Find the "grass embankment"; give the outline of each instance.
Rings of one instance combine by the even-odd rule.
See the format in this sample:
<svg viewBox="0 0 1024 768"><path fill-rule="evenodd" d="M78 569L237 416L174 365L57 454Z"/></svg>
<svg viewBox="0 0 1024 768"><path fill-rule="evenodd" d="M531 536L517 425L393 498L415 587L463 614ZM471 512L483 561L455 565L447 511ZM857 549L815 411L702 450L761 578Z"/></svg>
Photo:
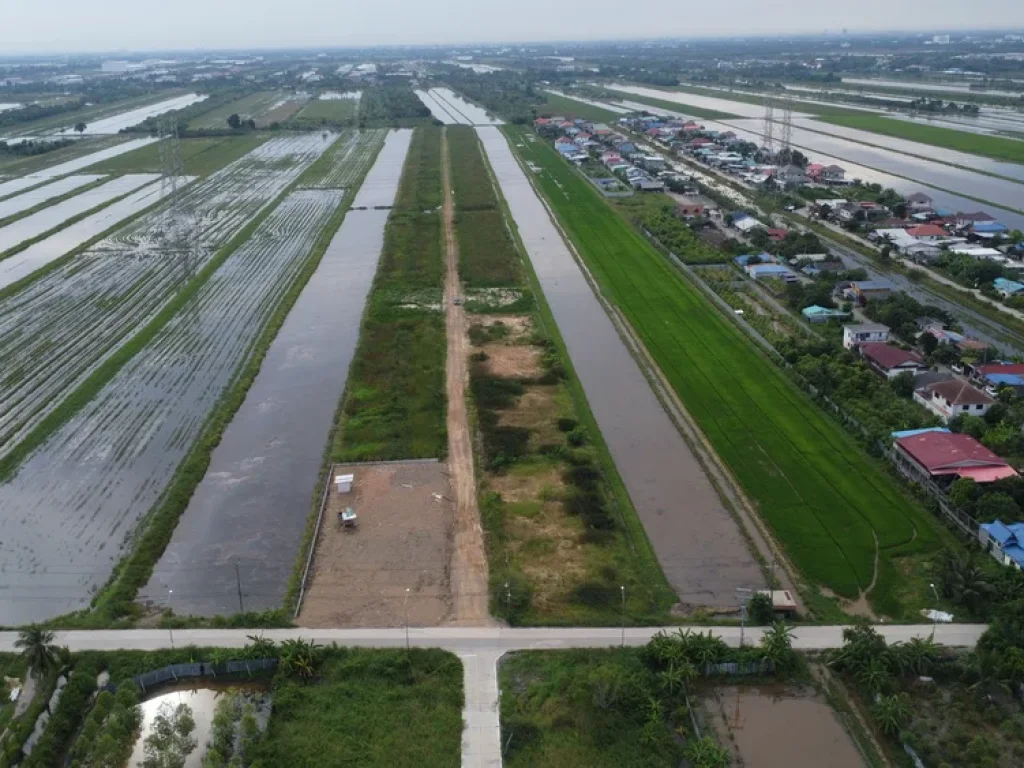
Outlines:
<svg viewBox="0 0 1024 768"><path fill-rule="evenodd" d="M460 254L460 274L466 286L471 359L470 370L471 391L479 435L477 457L481 480L481 514L487 537L492 613L519 624L613 624L622 621L620 585L626 586L629 621L664 622L675 600L641 531L627 495L616 487L617 475L540 290L508 227L505 212L474 129L458 126L447 128L456 204L456 230Z"/></svg>
<svg viewBox="0 0 1024 768"><path fill-rule="evenodd" d="M463 694L461 662L453 654L439 650L398 650L328 649L315 681L309 685L293 679L276 680L272 689L273 710L267 732L256 751L256 759L269 766L301 766L305 768L331 768L348 765L387 768L406 766L449 768L460 765Z"/></svg>
<svg viewBox="0 0 1024 768"><path fill-rule="evenodd" d="M615 123L621 115L612 111L568 97L545 92L544 96L547 103L537 107L539 113L549 115L558 115L581 118L608 123Z"/></svg>
<svg viewBox="0 0 1024 768"><path fill-rule="evenodd" d="M341 224L358 184L356 184L317 237L303 268L270 315L249 356L209 416L203 431L177 469L167 488L147 518L130 554L120 562L109 582L97 596L89 610L53 620L52 624L62 626L104 627L137 613L133 601L139 589L147 583L153 568L169 542L178 521L207 470L212 453L245 397L273 340L305 285L316 269L331 239ZM318 166L332 158L321 157L219 251L187 285L141 330L106 361L0 463L0 477L6 476L100 391L134 355L150 342L172 317L192 300L206 281L251 235L276 206L310 176L323 173ZM267 615L238 614L223 622L236 626L248 626L260 623L280 624L285 620L274 611ZM368 161L364 174L373 163Z"/></svg>
<svg viewBox="0 0 1024 768"><path fill-rule="evenodd" d="M385 230L383 251L366 309L341 408L331 458L336 462L442 457L447 454L446 407L444 375L446 347L442 295L443 264L441 218L441 131L435 126L418 128L412 139L396 201Z"/></svg>
<svg viewBox="0 0 1024 768"><path fill-rule="evenodd" d="M247 135L234 137L204 138L185 138L180 140L182 163L186 175L205 176L217 171L251 151L268 139L270 135ZM163 168L159 143L152 143L138 149L101 162L85 170L91 173L161 173Z"/></svg>
<svg viewBox="0 0 1024 768"><path fill-rule="evenodd" d="M129 137L118 135L116 136L88 137L76 140L72 144L43 154L24 156L0 153L0 174L11 177L27 175L113 146L129 139ZM19 190L16 195L25 190ZM45 182L40 179L40 184Z"/></svg>
<svg viewBox="0 0 1024 768"><path fill-rule="evenodd" d="M927 600L925 594L908 596L898 566L899 557L934 551L939 539L935 521L903 494L895 483L838 424L830 419L645 240L620 217L609 215L609 205L544 142L523 141L524 129L510 127L505 130L519 138L517 152L543 170L533 176L604 291L629 320L689 410L789 552L790 558L809 580L851 599L873 583L876 535L879 547L877 580L868 597L875 610L893 618L908 617Z"/></svg>
<svg viewBox="0 0 1024 768"><path fill-rule="evenodd" d="M737 119L741 116L735 114L692 105L683 102L657 98L619 90L611 86L605 87L614 98L645 104L655 109L662 109L681 113L690 117L712 120ZM646 85L642 87L652 87Z"/></svg>
<svg viewBox="0 0 1024 768"><path fill-rule="evenodd" d="M913 141L1014 163L1024 163L1024 142L1012 139L984 135L937 126L927 125L870 114L825 115L818 117L821 122L868 131L874 133Z"/></svg>

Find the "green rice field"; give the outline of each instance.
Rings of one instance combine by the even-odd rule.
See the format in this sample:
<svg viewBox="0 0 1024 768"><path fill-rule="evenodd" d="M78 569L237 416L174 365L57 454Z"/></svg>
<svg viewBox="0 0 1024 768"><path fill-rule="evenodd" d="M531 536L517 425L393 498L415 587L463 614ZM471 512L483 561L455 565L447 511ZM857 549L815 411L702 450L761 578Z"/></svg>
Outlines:
<svg viewBox="0 0 1024 768"><path fill-rule="evenodd" d="M505 128L521 158L541 168L533 177L608 298L622 310L700 426L786 548L794 565L811 581L844 598L854 598L873 584L867 597L876 612L895 618L912 614L904 573L899 570L901 557L935 551L941 534L935 520L903 495L900 488L846 432L805 395L656 250L620 216L547 144L520 127ZM876 538L879 549L876 574Z"/></svg>
<svg viewBox="0 0 1024 768"><path fill-rule="evenodd" d="M308 102L294 117L293 121L310 121L317 122L323 120L330 122L350 120L358 116L360 99L345 98L343 99L315 99Z"/></svg>
<svg viewBox="0 0 1024 768"><path fill-rule="evenodd" d="M545 93L546 104L538 106L538 114L562 115L609 123L616 122L620 115L609 110L552 93Z"/></svg>
<svg viewBox="0 0 1024 768"><path fill-rule="evenodd" d="M186 175L205 176L220 169L243 156L267 140L267 136L246 135L242 136L211 138L186 138L180 140L182 162ZM88 169L91 173L159 173L163 170L158 143L153 143L106 160Z"/></svg>

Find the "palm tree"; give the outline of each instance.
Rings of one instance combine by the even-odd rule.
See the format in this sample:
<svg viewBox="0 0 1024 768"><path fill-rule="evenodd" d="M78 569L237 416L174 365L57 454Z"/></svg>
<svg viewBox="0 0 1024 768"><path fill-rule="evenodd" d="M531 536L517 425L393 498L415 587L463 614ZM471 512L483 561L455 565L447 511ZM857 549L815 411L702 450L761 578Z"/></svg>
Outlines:
<svg viewBox="0 0 1024 768"><path fill-rule="evenodd" d="M972 556L963 557L951 550L945 550L939 565L938 580L944 597L964 606L973 613L977 612L992 595L994 590L982 568Z"/></svg>
<svg viewBox="0 0 1024 768"><path fill-rule="evenodd" d="M938 647L933 638L924 638L916 637L904 644L896 644L891 648L894 658L902 669L917 675L926 675L932 670L938 659L939 652Z"/></svg>
<svg viewBox="0 0 1024 768"><path fill-rule="evenodd" d="M29 672L41 677L57 665L61 653L60 649L54 642L55 636L52 631L36 626L31 626L19 632L19 636L15 643L15 647L21 650L21 656L28 664Z"/></svg>
<svg viewBox="0 0 1024 768"><path fill-rule="evenodd" d="M690 741L685 748L684 755L689 762L697 768L726 768L730 760L728 750L718 745L709 736L696 740Z"/></svg>
<svg viewBox="0 0 1024 768"><path fill-rule="evenodd" d="M775 621L762 635L761 642L764 658L776 667L783 667L788 666L792 659L792 643L793 631L782 621Z"/></svg>
<svg viewBox="0 0 1024 768"><path fill-rule="evenodd" d="M885 696L880 696L874 706L873 711L883 731L890 736L896 736L910 715L910 705L907 695L902 693Z"/></svg>
<svg viewBox="0 0 1024 768"><path fill-rule="evenodd" d="M887 686L891 679L890 674L884 662L880 659L872 659L867 665L857 673L857 680L872 694L877 693L882 690Z"/></svg>

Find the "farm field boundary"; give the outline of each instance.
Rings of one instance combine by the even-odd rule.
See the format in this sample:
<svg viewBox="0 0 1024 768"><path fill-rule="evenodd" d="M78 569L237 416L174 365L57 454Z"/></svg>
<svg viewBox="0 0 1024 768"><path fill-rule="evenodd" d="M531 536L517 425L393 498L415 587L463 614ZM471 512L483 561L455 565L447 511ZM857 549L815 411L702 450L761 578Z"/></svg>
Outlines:
<svg viewBox="0 0 1024 768"><path fill-rule="evenodd" d="M876 610L895 617L911 612L900 602L897 558L932 551L937 544L933 520L903 498L891 480L863 454L854 441L831 422L702 297L643 237L617 216L609 216L606 203L541 141L527 141L525 131L509 128L520 155L543 170L535 177L609 299L620 307L715 448L749 494L804 576L852 600L876 577L876 587L868 597ZM882 546L877 576L874 572L875 532Z"/></svg>

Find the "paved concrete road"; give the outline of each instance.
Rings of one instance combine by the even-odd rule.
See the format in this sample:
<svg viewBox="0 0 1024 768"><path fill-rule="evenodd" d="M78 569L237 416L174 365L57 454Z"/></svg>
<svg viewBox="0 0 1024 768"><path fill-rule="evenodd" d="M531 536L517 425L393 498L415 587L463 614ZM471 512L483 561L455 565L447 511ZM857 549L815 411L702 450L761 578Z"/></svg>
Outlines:
<svg viewBox="0 0 1024 768"><path fill-rule="evenodd" d="M248 643L248 635L261 634L276 641L299 637L338 645L390 648L405 646L439 647L456 653L463 662L465 695L462 768L501 768L501 749L497 663L503 654L512 650L541 649L596 648L623 644L641 646L662 628L538 628L534 629L431 627L402 629L291 629L257 630L231 629L57 631L55 641L73 651L130 649L155 650L184 645L227 647L242 647ZM890 644L933 634L939 643L949 646L974 646L985 629L985 625L925 625L876 626ZM843 626L795 627L793 647L808 650L841 647ZM741 643L740 627L690 627L693 631L710 632L736 647ZM13 652L18 633L0 631L0 651ZM756 644L764 629L752 627L742 631L744 643ZM664 628L671 633L680 628Z"/></svg>

